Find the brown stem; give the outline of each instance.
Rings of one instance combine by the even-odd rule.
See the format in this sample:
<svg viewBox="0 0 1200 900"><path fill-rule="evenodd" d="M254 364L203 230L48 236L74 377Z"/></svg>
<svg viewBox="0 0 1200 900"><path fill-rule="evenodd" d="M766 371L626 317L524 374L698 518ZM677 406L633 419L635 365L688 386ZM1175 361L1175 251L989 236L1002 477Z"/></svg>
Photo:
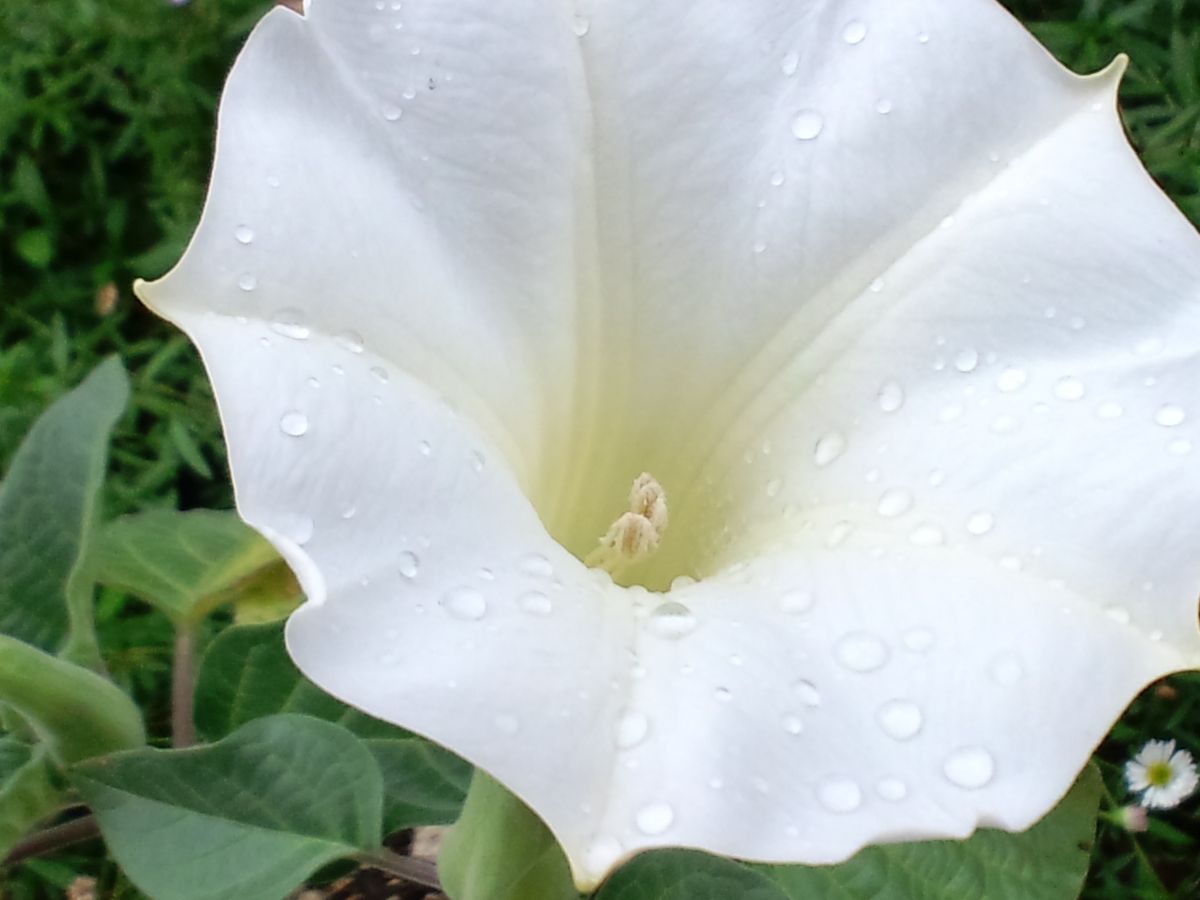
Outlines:
<svg viewBox="0 0 1200 900"><path fill-rule="evenodd" d="M101 833L94 817L88 815L56 825L30 835L13 846L2 862L5 867L15 865L29 858L47 854L72 844L96 837Z"/></svg>
<svg viewBox="0 0 1200 900"><path fill-rule="evenodd" d="M172 743L175 748L186 748L196 743L194 719L194 697L196 676L195 665L196 637L194 627L180 624L177 628L174 646L171 699L172 703Z"/></svg>
<svg viewBox="0 0 1200 900"><path fill-rule="evenodd" d="M418 885L435 890L440 890L441 886L435 864L430 861L402 856L385 848L373 852L358 854L355 858L363 865L379 869L407 880Z"/></svg>

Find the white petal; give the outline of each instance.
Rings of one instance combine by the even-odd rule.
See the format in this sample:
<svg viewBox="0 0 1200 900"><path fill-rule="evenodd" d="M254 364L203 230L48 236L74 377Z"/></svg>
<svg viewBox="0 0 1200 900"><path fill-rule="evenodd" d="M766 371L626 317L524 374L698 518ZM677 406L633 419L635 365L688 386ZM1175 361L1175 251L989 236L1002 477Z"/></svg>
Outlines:
<svg viewBox="0 0 1200 900"><path fill-rule="evenodd" d="M574 357L575 216L586 108L581 72L567 9L543 0L524 0L498 5L480 0L440 4L315 1L305 17L277 8L260 23L234 68L221 103L216 168L202 223L184 259L163 281L141 287L142 298L168 319L201 309L269 324L282 335L325 334L403 367L478 419L530 480L538 473L549 413L561 418Z"/></svg>

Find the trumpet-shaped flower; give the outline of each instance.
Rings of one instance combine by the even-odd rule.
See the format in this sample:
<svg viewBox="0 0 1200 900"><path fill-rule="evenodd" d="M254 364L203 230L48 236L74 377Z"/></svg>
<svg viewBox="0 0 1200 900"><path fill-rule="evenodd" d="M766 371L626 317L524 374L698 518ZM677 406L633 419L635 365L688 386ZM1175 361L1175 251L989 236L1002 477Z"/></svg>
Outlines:
<svg viewBox="0 0 1200 900"><path fill-rule="evenodd" d="M288 624L289 651L312 680L351 704L438 740L494 775L549 823L583 885L642 848L678 844L756 860L831 863L872 842L966 835L982 824L1022 830L1054 806L1120 710L1150 680L1200 661L1195 600L1199 583L1200 241L1142 170L1122 133L1114 98L1121 65L1087 78L1065 72L991 0L743 1L313 0L304 17L279 8L263 20L234 68L222 103L214 180L201 226L180 265L141 296L196 340L217 389L241 514L274 542L300 575L309 599Z"/></svg>

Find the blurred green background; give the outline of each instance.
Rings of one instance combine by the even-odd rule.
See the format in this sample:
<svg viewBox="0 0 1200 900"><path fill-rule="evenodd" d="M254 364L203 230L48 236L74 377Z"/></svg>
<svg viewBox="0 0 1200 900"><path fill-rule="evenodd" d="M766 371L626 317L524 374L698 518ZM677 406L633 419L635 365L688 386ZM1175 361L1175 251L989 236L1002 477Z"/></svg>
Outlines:
<svg viewBox="0 0 1200 900"><path fill-rule="evenodd" d="M187 340L136 304L129 289L134 277L159 275L179 256L199 216L213 145L216 102L225 75L249 29L269 5L268 0L199 0L180 6L162 0L0 0L0 471L36 415L111 352L119 353L134 378L134 400L116 435L105 516L154 507L229 507L231 498L220 433L207 381ZM1150 170L1193 222L1200 222L1200 0L1005 0L1007 5L1062 61L1078 71L1095 71L1124 51L1133 61L1121 95L1131 137ZM1150 832L1133 836L1114 824L1102 824L1086 898L1200 898L1200 821L1195 798L1181 809L1154 816ZM1119 767L1148 737L1173 737L1195 753L1200 750L1200 677L1186 674L1145 692L1099 752L1113 805L1128 803ZM151 709L165 709L170 630L118 594L100 599L99 617L111 669ZM59 897L78 870L101 874L106 896L137 896L95 852L81 849L26 865L3 888L13 898Z"/></svg>

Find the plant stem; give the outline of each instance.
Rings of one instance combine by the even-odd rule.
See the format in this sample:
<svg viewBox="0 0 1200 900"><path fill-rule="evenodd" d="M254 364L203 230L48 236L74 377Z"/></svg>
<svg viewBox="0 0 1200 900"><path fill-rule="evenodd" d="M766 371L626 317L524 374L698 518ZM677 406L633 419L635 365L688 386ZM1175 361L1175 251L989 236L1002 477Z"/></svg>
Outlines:
<svg viewBox="0 0 1200 900"><path fill-rule="evenodd" d="M94 816L88 815L65 822L34 833L15 844L3 860L3 866L12 866L30 858L46 854L70 845L99 836L100 832Z"/></svg>
<svg viewBox="0 0 1200 900"><path fill-rule="evenodd" d="M1171 893L1167 888L1141 844L1137 836L1133 832L1125 831L1129 839L1139 863L1148 874L1156 886L1160 890L1163 897L1169 897ZM1116 799L1102 776L1101 785L1106 803L1111 810L1119 810L1123 806Z"/></svg>
<svg viewBox="0 0 1200 900"><path fill-rule="evenodd" d="M430 889L440 890L441 886L435 864L431 862L402 856L384 847L372 853L360 853L355 858L363 865L379 869Z"/></svg>
<svg viewBox="0 0 1200 900"><path fill-rule="evenodd" d="M172 743L176 749L190 747L196 743L194 719L194 698L196 675L195 666L196 636L194 626L180 624L177 628L174 645L171 694L172 704Z"/></svg>

